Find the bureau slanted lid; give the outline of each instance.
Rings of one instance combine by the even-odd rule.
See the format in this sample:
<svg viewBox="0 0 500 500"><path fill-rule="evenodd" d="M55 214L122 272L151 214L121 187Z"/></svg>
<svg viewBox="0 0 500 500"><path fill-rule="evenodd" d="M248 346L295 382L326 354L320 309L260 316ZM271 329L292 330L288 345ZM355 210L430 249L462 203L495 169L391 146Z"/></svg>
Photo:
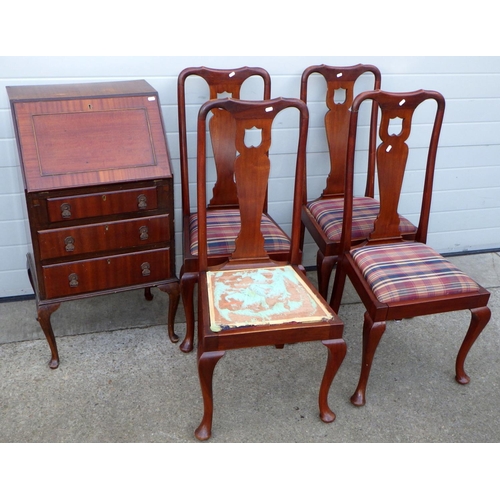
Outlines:
<svg viewBox="0 0 500 500"><path fill-rule="evenodd" d="M157 91L144 80L116 82L7 87L13 115L25 186L28 192L45 190L170 177L171 171L168 150Z"/></svg>

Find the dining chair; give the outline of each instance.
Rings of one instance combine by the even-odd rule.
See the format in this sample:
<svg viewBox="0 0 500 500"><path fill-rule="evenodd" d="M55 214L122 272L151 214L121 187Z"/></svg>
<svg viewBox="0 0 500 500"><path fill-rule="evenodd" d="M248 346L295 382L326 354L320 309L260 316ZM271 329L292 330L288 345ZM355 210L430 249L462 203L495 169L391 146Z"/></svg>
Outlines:
<svg viewBox="0 0 500 500"><path fill-rule="evenodd" d="M466 385L470 379L464 369L465 358L475 341L490 319L490 311L488 307L489 292L460 270L426 243L427 237L436 157L446 101L440 93L426 90L404 93L391 93L378 90L366 92L356 97L352 105L349 132L343 229L340 246L341 255L335 276L331 304L334 311L339 311L345 281L347 275L365 306L363 333L362 364L358 385L350 400L355 406L365 405L367 383L376 349L386 328L386 321L407 319L419 316L469 309L471 313L471 322L456 358L456 381ZM354 167L359 108L365 102L375 102L381 112L379 131L380 143L377 147L376 166L380 196L380 210L371 233L363 244L352 246L353 189ZM417 138L412 144L424 150L424 178L418 227L414 241L404 241L397 210L410 150L409 143L415 110L420 106L431 116L418 123ZM422 134L425 127L432 131L429 141L423 142ZM391 133L391 124L398 122L399 134ZM412 171L418 166L413 163Z"/></svg>
<svg viewBox="0 0 500 500"><path fill-rule="evenodd" d="M198 179L198 195L197 199L199 231L198 338L197 356L198 370L204 406L203 418L194 435L200 440L206 440L212 435L213 397L212 382L215 366L227 350L264 346L275 346L281 348L285 345L308 341L321 341L326 346L328 355L319 393L319 414L323 422L331 422L336 418L328 404L328 393L335 375L345 356L346 346L342 337L344 325L309 281L301 264L300 240L301 236L300 216L304 175L308 114L307 105L298 99L279 98L265 101L243 101L230 99L210 101L201 106L198 120L197 151ZM241 222L234 249L224 262L214 265L210 263L207 244L209 211L206 201L206 117L213 110L223 110L231 116L236 129L229 133L238 154L234 164L235 180ZM276 116L287 108L299 115L299 133L296 157L289 166L289 175L295 178L294 183L290 252L285 262L277 262L266 249L261 221L271 167L269 152L272 136L272 123ZM248 131L257 132L261 142L254 145L246 144Z"/></svg>
<svg viewBox="0 0 500 500"><path fill-rule="evenodd" d="M338 259L342 226L346 161L349 124L352 103L357 93L364 88L380 89L381 85L381 74L379 69L372 65L358 64L353 66L339 66L317 65L308 67L302 74L300 92L300 98L312 109L318 109L321 102L325 105L327 110L324 119L324 130L326 134L329 157L329 168L324 189L319 196L311 200L305 199L302 211L302 222L318 248L316 261L318 288L323 297L327 298L331 275ZM374 194L375 181L374 176L377 112L377 107L373 106L369 120L368 158L364 194L354 198L352 222L353 226L351 234L354 242L363 240L370 232L379 209L379 203ZM412 238L417 228L406 218L401 217L402 232L408 238ZM309 177L317 175L319 165L312 165L313 161L308 161L307 171ZM322 97L322 102L318 98L326 82L326 92ZM321 81L317 78L315 84L311 76L320 75Z"/></svg>
<svg viewBox="0 0 500 500"><path fill-rule="evenodd" d="M262 90L257 90L256 99L269 99L271 94L271 77L265 69L256 67L245 67L234 69L215 69L203 67L191 67L183 70L178 76L178 107L182 208L183 262L180 273L180 281L181 295L186 318L186 335L179 348L184 352L189 352L193 349L195 317L194 308L194 291L198 278L198 218L195 205L191 206L190 189L196 189L196 182L190 181L189 168L188 139L188 114L194 115L200 107L186 103L186 93L195 86L195 91L201 92L196 84L201 83L208 87L210 101L222 97L240 99L242 86L253 78L262 81ZM208 205L208 257L211 264L224 261L234 248L234 242L239 230L238 199L235 186L233 166L236 153L234 145L234 124L229 114L224 110L215 108L208 123L212 149L215 181L213 186L212 197ZM262 223L266 241L266 247L276 259L286 259L290 248L290 239L268 213L266 201L262 211ZM187 81L190 77L195 80L191 87L187 86ZM254 89L260 88L255 84Z"/></svg>

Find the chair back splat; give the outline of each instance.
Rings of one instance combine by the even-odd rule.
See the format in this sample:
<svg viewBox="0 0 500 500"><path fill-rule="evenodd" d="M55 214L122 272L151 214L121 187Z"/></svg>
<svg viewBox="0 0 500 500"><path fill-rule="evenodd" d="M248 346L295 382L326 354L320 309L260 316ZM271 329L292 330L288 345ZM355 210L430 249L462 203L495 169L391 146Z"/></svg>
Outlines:
<svg viewBox="0 0 500 500"><path fill-rule="evenodd" d="M197 142L199 246L198 325L198 370L204 405L203 419L195 432L197 439L204 440L211 436L213 409L212 378L215 366L226 350L259 346L282 346L307 341L321 341L328 349L327 361L318 396L320 418L326 422L333 422L335 415L328 406L328 392L334 377L345 355L346 347L342 338L343 324L308 280L302 267L300 250L301 228L300 214L303 196L308 113L305 103L297 99L279 98L265 101L245 101L229 99L210 101L202 106L199 113ZM211 262L208 250L208 217L211 209L207 206L206 183L206 121L208 114L217 109L222 110L231 116L235 127L228 132L235 145L234 177L241 223L233 251L221 262ZM290 165L290 174L295 180L290 247L286 260L277 261L266 248L261 221L271 166L270 151L273 121L280 112L289 108L295 108L299 116L299 135L295 162ZM245 138L248 131L259 131L261 139L259 144L248 146Z"/></svg>
<svg viewBox="0 0 500 500"><path fill-rule="evenodd" d="M381 142L376 149L376 159L380 204L380 209L373 226L373 231L367 236L367 241L379 243L383 241L400 240L404 238L398 209L404 176L408 160L409 148L407 142L411 134L413 114L417 107L426 100L436 100L437 106L427 157L420 218L414 240L422 243L426 243L430 210L435 164L439 138L444 114L445 101L439 93L431 91L419 91L402 94L400 100L396 101L394 94L381 91L366 92L355 101L352 108L347 166L347 175L345 208L352 213L355 144L358 125L359 108L364 101L372 100L380 106L381 116L378 134ZM352 224L349 228L344 222L341 252L352 245ZM401 131L397 134L391 134L389 128L392 120L401 120Z"/></svg>
<svg viewBox="0 0 500 500"><path fill-rule="evenodd" d="M351 398L352 403L359 406L366 404L365 392L375 351L389 320L411 318L416 316L470 309L472 318L468 330L456 359L456 380L462 384L468 384L469 378L464 369L465 358L473 344L490 319L489 292L426 244L431 202L434 172L440 132L444 116L445 100L439 92L422 90L404 93L392 93L379 90L363 92L353 100L350 120L343 222L339 263L337 267L331 301L332 310L339 311L346 276L348 276L366 308L364 320L362 367L357 389ZM380 208L371 231L364 241L353 244L352 237L354 165L359 108L366 101L372 101L378 106L381 116L378 131L380 141L376 153L376 170L379 188ZM426 101L435 102L435 112L431 121L432 131L427 151L421 208L417 231L412 241L405 240L398 211L399 200L410 149L408 145L415 110ZM397 119L401 124L401 131L397 134L390 133L390 122Z"/></svg>
<svg viewBox="0 0 500 500"><path fill-rule="evenodd" d="M330 169L326 181L326 185L322 193L322 197L331 196L343 196L344 192L345 166L347 151L347 143L351 105L355 97L355 85L360 77L371 74L373 81L373 89L379 89L381 85L381 75L379 69L372 65L359 64L348 67L318 65L309 67L303 72L301 80L301 100L307 103L308 99L308 86L309 78L314 74L322 75L326 83L325 103L328 110L325 115L324 120L325 131L327 140L330 163ZM370 158L365 191L365 196L372 197L374 192L373 171L373 162ZM377 116L377 108L373 107L370 119L370 131L375 131ZM375 137L373 132L370 136L370 151L374 149ZM341 97L336 97L338 92L342 92Z"/></svg>
<svg viewBox="0 0 500 500"><path fill-rule="evenodd" d="M237 194L241 223L240 231L235 241L235 249L229 257L230 262L241 261L245 263L263 259L272 261L264 246L264 237L261 230L261 216L267 202L267 189L270 172L269 150L271 145L271 127L276 115L284 109L291 107L290 101L296 106L297 100L280 98L267 101L269 105L263 108L262 101L259 106L254 106L254 101L241 101L231 100L224 105L224 110L234 122L234 132L230 132L234 139L236 155L234 161L234 180L238 187ZM206 167L200 167L200 161L205 165L206 145L206 136L203 131L202 127L208 113L221 105L221 101L206 102L200 110L198 125L198 187L206 184ZM300 220L300 207L294 205L292 214L291 263L299 265L301 260L300 245ZM199 251L200 271L208 265L208 246L200 243L207 241L207 228L200 223L199 231L200 239ZM298 146L296 167L303 176L306 133L301 133ZM205 189L198 189L197 207L200 220L206 220L208 208L206 202ZM246 132L255 130L260 131L261 138L260 145L247 147L245 141ZM307 126L308 114L302 109L301 121ZM302 184L296 183L294 196L298 196L297 189L301 189ZM240 110L237 114L236 109Z"/></svg>
<svg viewBox="0 0 500 500"><path fill-rule="evenodd" d="M269 99L271 91L271 82L269 73L262 68L254 67L244 67L236 69L215 69L203 67L187 68L180 73L178 80L178 102L182 200L183 212L189 215L190 209L187 134L186 97L186 80L190 77L196 76L203 79L208 86L209 94L209 100L214 100L223 95L236 99L240 99L242 85L252 77L261 77L263 84L262 99ZM234 142L225 140L234 126L229 115L222 110L214 110L214 115L209 123L209 128L217 175L213 190L213 197L210 203L214 206L237 206L238 202L236 196L232 170L235 156Z"/></svg>

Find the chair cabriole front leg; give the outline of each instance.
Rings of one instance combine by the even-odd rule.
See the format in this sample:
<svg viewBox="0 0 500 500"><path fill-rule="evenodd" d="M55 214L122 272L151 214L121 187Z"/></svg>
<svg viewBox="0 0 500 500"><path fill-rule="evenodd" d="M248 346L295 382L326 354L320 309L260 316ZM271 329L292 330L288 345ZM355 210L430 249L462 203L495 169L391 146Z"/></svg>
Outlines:
<svg viewBox="0 0 500 500"><path fill-rule="evenodd" d="M216 365L220 358L224 356L225 351L214 351L212 352L204 352L199 355L198 360L198 370L204 406L204 412L202 420L195 432L196 438L202 441L209 439L211 435L213 412L213 390L212 386L213 374Z"/></svg>
<svg viewBox="0 0 500 500"><path fill-rule="evenodd" d="M345 357L347 349L346 342L342 339L335 339L331 340L326 340L322 342L328 350L328 355L327 362L321 384L319 394L319 401L320 417L323 422L328 423L333 422L337 416L335 414L330 408L328 404L328 395L331 385L336 374Z"/></svg>
<svg viewBox="0 0 500 500"><path fill-rule="evenodd" d="M359 382L355 392L351 398L351 403L356 406L362 406L366 403L365 392L375 352L382 336L386 328L386 322L373 322L368 313L365 313L365 317L363 331L363 341L362 364Z"/></svg>
<svg viewBox="0 0 500 500"><path fill-rule="evenodd" d="M472 346L488 322L491 316L491 311L487 306L479 308L471 309L471 322L469 328L462 344L459 350L456 361L456 381L461 384L469 384L470 378L466 373L464 369L464 365L466 357Z"/></svg>

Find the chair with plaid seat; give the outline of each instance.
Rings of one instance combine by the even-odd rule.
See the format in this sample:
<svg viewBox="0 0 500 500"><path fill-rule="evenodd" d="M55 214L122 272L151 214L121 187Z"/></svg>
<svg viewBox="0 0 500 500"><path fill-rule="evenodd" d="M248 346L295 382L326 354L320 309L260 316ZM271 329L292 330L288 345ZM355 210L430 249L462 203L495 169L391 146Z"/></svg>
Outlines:
<svg viewBox="0 0 500 500"><path fill-rule="evenodd" d="M456 358L456 380L461 384L467 384L470 380L464 369L465 359L473 344L490 319L489 292L426 244L436 155L445 106L444 97L437 92L421 90L407 93L391 93L378 90L362 93L354 100L351 113L347 162L344 216L341 243L341 254L334 281L331 304L335 312L339 310L346 274L354 286L366 309L364 319L362 365L359 383L351 399L354 405L360 406L366 403L365 392L375 351L385 330L387 321L425 315L469 309L472 316L469 327ZM359 109L364 101L376 103L381 113L379 131L380 143L377 148L376 163L381 206L372 231L365 242L356 246L351 243L353 204L354 163ZM418 228L414 241L404 241L397 212L404 175L411 151L407 143L411 133L414 111L420 107L426 110L428 128L433 130L429 142L425 146L427 155ZM401 128L399 134L392 134L390 128L392 120L398 121ZM422 127L419 127L418 147L422 147Z"/></svg>
<svg viewBox="0 0 500 500"><path fill-rule="evenodd" d="M279 98L265 101L218 100L206 102L200 110L198 125L198 196L197 200L199 229L198 344L198 369L204 405L203 419L194 433L199 440L206 440L211 436L213 409L212 379L215 366L227 350L264 346L272 346L320 340L327 349L326 364L319 390L319 415L324 422L333 422L335 415L328 406L328 392L336 373L346 354L346 346L342 337L343 324L308 280L301 264L301 225L300 218L305 170L305 153L308 119L308 109L302 100ZM234 166L241 222L234 249L224 263L209 264L207 239L209 210L206 203L206 116L215 109L223 109L234 119L235 133L228 131L238 153ZM266 249L261 221L271 167L269 152L273 135L272 123L283 110L297 114L299 119L299 133L293 160L288 169L290 178L294 179L290 257L284 262L277 262ZM260 131L260 144L248 145L245 139L248 131Z"/></svg>
<svg viewBox="0 0 500 500"><path fill-rule="evenodd" d="M324 127L328 145L330 165L325 187L320 196L304 204L302 212L302 221L317 246L317 268L318 288L323 297L327 297L330 278L338 258L343 216L344 183L350 109L355 95L363 88L369 89L368 83L372 81L372 88L379 89L381 85L381 75L379 69L371 65L358 64L350 67L319 65L309 67L302 73L300 98L309 105L312 112L321 105L318 100L320 85L313 82L311 76L319 74L326 83L326 92L323 96L323 106L326 102L327 110L324 119ZM379 209L379 203L374 197L374 156L377 109L373 107L369 123L368 162L364 195L354 197L352 238L354 242L364 240L373 228L373 223ZM401 222L402 230L406 238L413 238L417 228L403 216ZM315 169L308 168L308 175L312 178L315 174Z"/></svg>
<svg viewBox="0 0 500 500"><path fill-rule="evenodd" d="M271 80L267 71L261 68L215 69L203 67L185 68L178 76L178 108L182 199L183 263L180 273L181 295L186 318L186 335L179 349L188 353L193 349L194 331L194 288L198 279L198 222L196 210L191 207L190 196L190 189L197 184L190 184L188 153L188 114L193 116L189 123L194 123L194 118L200 106L186 105L186 91L204 93L208 84L209 100L225 97L239 99L243 84L249 85L252 80L260 80L262 91L257 83L247 92L259 95L256 99L269 99L271 92ZM230 140L234 132L234 124L228 114L223 110L215 109L209 123L209 130L215 166L215 180L207 218L208 257L211 263L223 262L234 249L234 242L239 230L240 222L233 166L236 155L234 140ZM267 201L263 208L262 223L267 248L277 260L288 258L290 239L267 212ZM197 77L188 88L186 82L189 77ZM205 88L197 87L201 83Z"/></svg>

